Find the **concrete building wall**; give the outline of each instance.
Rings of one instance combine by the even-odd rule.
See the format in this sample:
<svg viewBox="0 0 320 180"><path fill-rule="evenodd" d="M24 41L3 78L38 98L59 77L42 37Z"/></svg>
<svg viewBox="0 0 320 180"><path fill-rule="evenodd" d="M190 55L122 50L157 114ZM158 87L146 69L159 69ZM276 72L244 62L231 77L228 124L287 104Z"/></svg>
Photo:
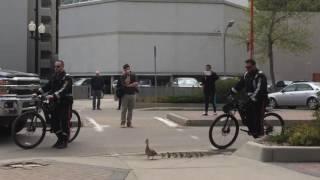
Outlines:
<svg viewBox="0 0 320 180"><path fill-rule="evenodd" d="M224 25L224 8L225 4L217 3L178 3L156 2L91 2L78 5L65 6L61 8L60 45L60 57L71 63L73 68L71 73L88 74L93 74L94 66L101 65L112 68L117 65L116 69L106 69L101 71L107 73L120 72L122 64L127 63L131 64L138 73L145 74L150 74L154 73L153 47L156 46L158 51L157 56L158 72L164 74L200 74L205 64L212 64L218 72L223 72L223 41L221 31ZM118 43L112 41L118 50L116 51L108 45L103 48L100 47L102 39L109 39L113 35L118 35ZM83 38L87 39L80 45L79 43ZM113 55L115 51L119 54L117 56ZM98 48L92 50L90 46ZM77 51L70 51L76 47ZM229 53L234 53L231 49ZM83 64L74 62L84 62ZM239 57L239 54L233 56Z"/></svg>
<svg viewBox="0 0 320 180"><path fill-rule="evenodd" d="M100 70L101 73L106 74L119 74L120 68L118 58L118 35L114 35L102 36L97 35L95 36L86 37L70 38L60 39L60 58L65 61L65 65L67 72L76 75L83 75L94 74L96 70Z"/></svg>
<svg viewBox="0 0 320 180"><path fill-rule="evenodd" d="M0 3L0 64L0 68L11 69L21 71L27 71L27 32L26 28L27 22L27 14L28 6L27 1L15 0L1 0Z"/></svg>

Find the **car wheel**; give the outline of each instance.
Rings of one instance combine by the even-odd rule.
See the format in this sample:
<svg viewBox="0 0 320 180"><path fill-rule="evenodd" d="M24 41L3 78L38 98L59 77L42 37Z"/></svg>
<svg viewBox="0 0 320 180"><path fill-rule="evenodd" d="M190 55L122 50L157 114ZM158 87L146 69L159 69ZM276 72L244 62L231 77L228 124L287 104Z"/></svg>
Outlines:
<svg viewBox="0 0 320 180"><path fill-rule="evenodd" d="M315 98L309 98L307 102L307 105L309 109L314 110L318 108L319 106L319 101Z"/></svg>
<svg viewBox="0 0 320 180"><path fill-rule="evenodd" d="M278 107L276 100L274 98L270 98L269 100L269 104L270 108L274 109Z"/></svg>

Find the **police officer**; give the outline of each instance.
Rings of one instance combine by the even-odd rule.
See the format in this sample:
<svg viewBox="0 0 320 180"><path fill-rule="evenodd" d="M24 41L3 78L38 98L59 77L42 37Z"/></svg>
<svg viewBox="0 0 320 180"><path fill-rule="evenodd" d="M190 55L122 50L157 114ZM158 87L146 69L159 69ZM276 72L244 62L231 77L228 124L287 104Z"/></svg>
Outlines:
<svg viewBox="0 0 320 180"><path fill-rule="evenodd" d="M47 97L50 101L54 103L54 109L52 114L52 120L51 124L53 132L55 133L58 139L56 143L52 146L55 148L62 149L67 147L68 143L70 127L69 126L69 122L71 118L73 100L72 93L72 78L68 75L66 73L64 69L64 61L60 60L57 60L54 65L54 69L55 73L46 85L39 89L39 93L48 93Z"/></svg>
<svg viewBox="0 0 320 180"><path fill-rule="evenodd" d="M236 86L232 88L232 93L236 93L244 89L245 89L248 100L245 113L245 123L249 129L249 133L255 138L257 138L264 135L263 121L263 117L265 112L265 108L267 104L268 99L267 84L267 79L263 72L259 70L256 66L256 61L250 59L245 62L247 71L242 77L240 81L236 85Z"/></svg>

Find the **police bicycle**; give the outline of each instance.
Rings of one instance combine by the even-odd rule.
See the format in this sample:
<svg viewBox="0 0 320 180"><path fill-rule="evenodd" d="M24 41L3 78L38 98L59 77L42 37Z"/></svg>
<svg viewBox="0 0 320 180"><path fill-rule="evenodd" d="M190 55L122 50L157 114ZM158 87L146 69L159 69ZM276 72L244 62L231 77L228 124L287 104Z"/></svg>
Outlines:
<svg viewBox="0 0 320 180"><path fill-rule="evenodd" d="M37 147L43 140L45 136L46 132L53 132L50 126L52 120L51 113L55 105L55 104L51 102L43 95L38 96L34 97L36 107L35 110L29 111L24 112L13 121L11 128L11 134L15 144L24 149L31 149ZM82 125L81 123L80 116L78 112L73 109L71 113L71 118L69 121L70 132L68 141L69 143L75 140L79 133Z"/></svg>
<svg viewBox="0 0 320 180"><path fill-rule="evenodd" d="M239 100L233 96L229 96L227 104L223 106L224 114L217 117L213 122L210 127L209 132L209 137L211 144L215 147L219 149L226 149L234 143L237 138L239 134L239 130L243 131L250 134L248 130L240 128L239 122L237 118L238 116L242 121L244 125L246 121L245 113L246 111L246 103ZM284 128L285 124L282 118L279 114L266 110L263 121L264 125L264 131L265 135L281 134L284 132Z"/></svg>

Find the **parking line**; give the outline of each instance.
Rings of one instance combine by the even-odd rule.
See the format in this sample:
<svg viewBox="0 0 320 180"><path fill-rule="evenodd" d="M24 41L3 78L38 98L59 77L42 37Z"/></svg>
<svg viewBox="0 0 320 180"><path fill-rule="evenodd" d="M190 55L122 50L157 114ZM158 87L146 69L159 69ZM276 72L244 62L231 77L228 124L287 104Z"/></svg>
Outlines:
<svg viewBox="0 0 320 180"><path fill-rule="evenodd" d="M180 132L183 132L185 130L180 128L179 128L175 129Z"/></svg>
<svg viewBox="0 0 320 180"><path fill-rule="evenodd" d="M166 119L159 117L155 117L153 118L161 122L170 127L174 127L173 128L180 126L179 125L167 119Z"/></svg>
<svg viewBox="0 0 320 180"><path fill-rule="evenodd" d="M94 129L99 132L103 132L104 130L102 126L97 123L94 119L90 117L86 117L86 118L89 122L90 123L93 125L94 125Z"/></svg>
<svg viewBox="0 0 320 180"><path fill-rule="evenodd" d="M191 138L195 140L199 140L199 137L195 136L190 136Z"/></svg>

